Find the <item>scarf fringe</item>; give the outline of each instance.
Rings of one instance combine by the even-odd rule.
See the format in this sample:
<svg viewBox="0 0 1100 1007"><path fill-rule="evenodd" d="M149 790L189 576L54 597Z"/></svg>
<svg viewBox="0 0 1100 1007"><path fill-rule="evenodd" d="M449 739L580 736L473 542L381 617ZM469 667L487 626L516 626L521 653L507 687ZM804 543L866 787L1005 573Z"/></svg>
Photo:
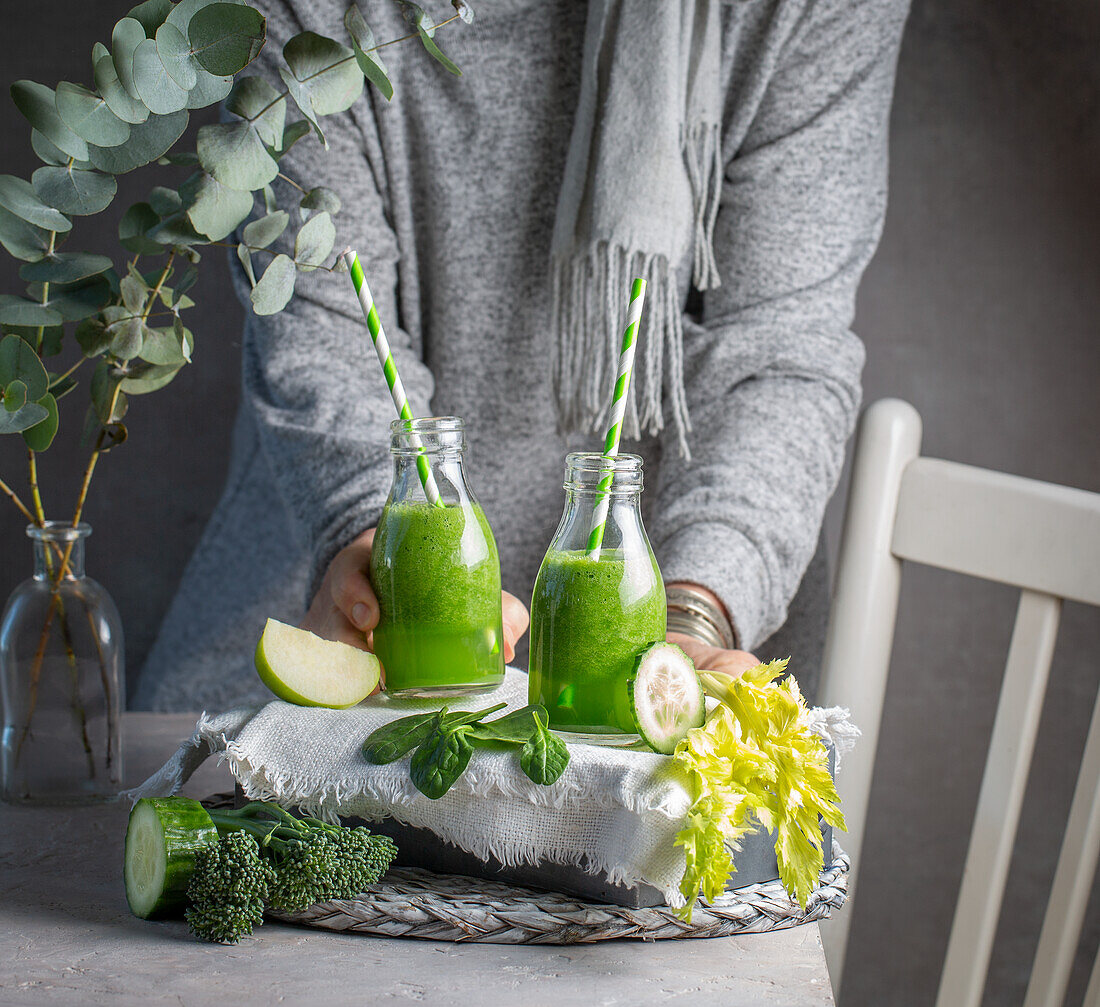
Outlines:
<svg viewBox="0 0 1100 1007"><path fill-rule="evenodd" d="M685 130L681 142L693 196L694 220L693 247L693 283L700 292L720 285L721 281L714 254L714 234L720 200L723 169L721 153L719 126L713 123L697 122Z"/></svg>
<svg viewBox="0 0 1100 1007"><path fill-rule="evenodd" d="M584 255L555 259L552 268L553 329L555 338L551 385L558 411L559 431L602 435L605 431L628 304L630 281L637 276L647 280L647 298L636 340L634 370L628 395L623 431L631 438L659 434L664 427L666 367L668 404L682 457L690 459L687 435L691 430L684 380L682 320L674 275L665 256L633 251L601 241Z"/></svg>

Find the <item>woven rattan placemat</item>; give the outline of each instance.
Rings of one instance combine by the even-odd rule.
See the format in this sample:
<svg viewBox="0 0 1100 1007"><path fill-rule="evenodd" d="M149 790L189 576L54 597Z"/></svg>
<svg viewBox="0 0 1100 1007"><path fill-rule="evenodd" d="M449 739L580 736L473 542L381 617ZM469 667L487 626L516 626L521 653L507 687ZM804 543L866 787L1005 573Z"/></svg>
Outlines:
<svg viewBox="0 0 1100 1007"><path fill-rule="evenodd" d="M274 916L285 921L328 930L430 940L506 944L572 944L624 938L648 940L716 937L781 929L827 918L846 901L849 864L848 856L834 843L832 864L823 874L804 911L789 897L779 880L728 891L712 904L698 903L690 923L683 921L668 907L634 908L580 902L563 894L543 892L467 876L440 874L413 868L395 868L357 899L321 902L298 914Z"/></svg>

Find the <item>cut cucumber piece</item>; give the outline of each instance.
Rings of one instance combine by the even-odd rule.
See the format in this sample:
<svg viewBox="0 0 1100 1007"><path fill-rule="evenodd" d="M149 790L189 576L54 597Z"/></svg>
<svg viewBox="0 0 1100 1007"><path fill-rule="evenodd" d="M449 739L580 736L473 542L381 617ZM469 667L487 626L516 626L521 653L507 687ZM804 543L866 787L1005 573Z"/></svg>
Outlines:
<svg viewBox="0 0 1100 1007"><path fill-rule="evenodd" d="M328 640L273 619L268 619L255 652L255 665L261 680L279 698L296 705L335 708L346 708L356 705L376 690L380 676L380 664L375 655L347 644Z"/></svg>
<svg viewBox="0 0 1100 1007"><path fill-rule="evenodd" d="M140 918L162 917L177 912L187 904L187 888L197 852L205 846L218 841L218 831L209 815L199 802L182 797L140 799L131 811L125 842L124 871L126 895L131 911Z"/></svg>
<svg viewBox="0 0 1100 1007"><path fill-rule="evenodd" d="M652 645L640 655L634 672L628 683L628 693L638 734L655 752L670 755L691 729L703 726L706 714L704 694L692 661L682 649L672 643L660 642Z"/></svg>

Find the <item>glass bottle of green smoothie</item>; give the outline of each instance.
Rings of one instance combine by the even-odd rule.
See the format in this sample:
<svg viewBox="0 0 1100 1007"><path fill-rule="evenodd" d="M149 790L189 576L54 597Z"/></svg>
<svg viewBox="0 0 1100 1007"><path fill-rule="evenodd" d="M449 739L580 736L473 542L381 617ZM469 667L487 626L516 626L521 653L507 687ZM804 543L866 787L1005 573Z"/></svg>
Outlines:
<svg viewBox="0 0 1100 1007"><path fill-rule="evenodd" d="M466 445L464 421L456 416L395 421L391 426L393 484L376 530L371 552L370 577L380 608L380 620L373 633L373 649L382 663L387 694L402 697L454 696L491 690L503 681L501 579L498 552L490 527L469 485L464 463Z"/></svg>
<svg viewBox="0 0 1100 1007"><path fill-rule="evenodd" d="M563 516L537 575L531 606L529 701L546 706L550 726L572 740L606 744L629 744L637 740L628 694L628 682L640 654L651 644L666 638L666 602L662 578L641 519L642 458L625 453L610 461L597 453L572 453L567 456L564 488L567 495ZM610 472L612 476L609 502L601 547L595 552L588 548L598 496L597 483Z"/></svg>

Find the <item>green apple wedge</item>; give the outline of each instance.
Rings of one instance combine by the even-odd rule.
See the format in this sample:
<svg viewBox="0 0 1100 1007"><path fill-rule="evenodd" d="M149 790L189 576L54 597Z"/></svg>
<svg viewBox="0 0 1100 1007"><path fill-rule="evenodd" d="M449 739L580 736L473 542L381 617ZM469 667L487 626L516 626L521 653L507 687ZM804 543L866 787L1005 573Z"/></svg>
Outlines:
<svg viewBox="0 0 1100 1007"><path fill-rule="evenodd" d="M375 655L343 643L326 640L309 632L269 618L255 650L255 666L262 681L279 698L297 705L343 709L356 705L376 690L380 677L380 663Z"/></svg>

